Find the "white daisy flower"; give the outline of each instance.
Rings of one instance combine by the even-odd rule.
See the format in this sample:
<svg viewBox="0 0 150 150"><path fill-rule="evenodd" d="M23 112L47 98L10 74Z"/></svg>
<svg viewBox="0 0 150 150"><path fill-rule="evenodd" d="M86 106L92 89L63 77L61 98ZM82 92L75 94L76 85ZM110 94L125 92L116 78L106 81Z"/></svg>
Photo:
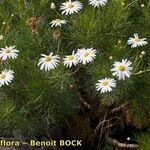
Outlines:
<svg viewBox="0 0 150 150"><path fill-rule="evenodd" d="M59 59L61 58L57 55L53 55L53 53L52 51L49 55L41 54L42 58L39 59L38 66L40 66L41 71L42 70L49 71L56 68L57 67L59 62L61 61Z"/></svg>
<svg viewBox="0 0 150 150"><path fill-rule="evenodd" d="M116 87L116 80L109 78L105 78L97 81L99 82L97 84L96 82L96 87L97 91L101 91L101 93L110 92L112 91L112 88Z"/></svg>
<svg viewBox="0 0 150 150"><path fill-rule="evenodd" d="M73 50L72 55L69 55L64 58L64 65L67 67L71 68L73 64L74 65L76 66L78 64L78 60L77 56L74 52Z"/></svg>
<svg viewBox="0 0 150 150"><path fill-rule="evenodd" d="M120 79L118 80L125 80L125 77L129 77L128 78L131 76L131 72L133 69L133 67L131 67L132 62L127 60L127 59L124 60L123 58L121 62L116 62L113 64L114 68L110 70L115 73L111 74L114 76L116 76Z"/></svg>
<svg viewBox="0 0 150 150"><path fill-rule="evenodd" d="M71 0L68 1L64 3L62 3L62 7L61 5L60 10L62 10L62 14L66 14L66 15L70 14L77 13L81 10L83 6L81 2L77 1L77 0L72 2Z"/></svg>
<svg viewBox="0 0 150 150"><path fill-rule="evenodd" d="M53 19L50 23L52 28L53 27L56 26L54 27L60 26L61 27L64 23L65 25L67 21L66 20L56 19L54 21Z"/></svg>
<svg viewBox="0 0 150 150"><path fill-rule="evenodd" d="M138 35L139 34L134 34L134 38L129 38L128 42L127 43L132 46L130 47L133 48L141 46L148 44L148 42L146 40L148 39L144 38L140 39Z"/></svg>
<svg viewBox="0 0 150 150"><path fill-rule="evenodd" d="M86 48L88 49L83 48L81 49L79 49L77 53L78 58L79 62L83 63L84 65L88 63L93 61L96 56L96 50L92 48Z"/></svg>
<svg viewBox="0 0 150 150"><path fill-rule="evenodd" d="M8 58L16 59L18 56L17 52L18 54L19 52L19 50L15 49L15 46L9 46L11 47L6 46L5 48L1 48L0 54L0 58L3 60L6 60Z"/></svg>
<svg viewBox="0 0 150 150"><path fill-rule="evenodd" d="M11 84L12 79L13 81L14 75L13 76L14 72L13 70L6 70L5 68L5 70L1 72L0 77L0 87L6 84L7 86L10 82Z"/></svg>
<svg viewBox="0 0 150 150"><path fill-rule="evenodd" d="M93 6L94 8L102 6L105 6L107 2L107 0L89 0L89 4Z"/></svg>

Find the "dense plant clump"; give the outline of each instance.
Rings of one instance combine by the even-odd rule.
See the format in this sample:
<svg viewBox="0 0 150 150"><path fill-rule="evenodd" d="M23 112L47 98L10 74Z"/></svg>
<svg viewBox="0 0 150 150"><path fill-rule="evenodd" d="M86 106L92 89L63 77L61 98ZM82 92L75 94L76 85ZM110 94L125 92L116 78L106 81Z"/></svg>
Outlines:
<svg viewBox="0 0 150 150"><path fill-rule="evenodd" d="M132 133L122 134L119 140L122 142L128 142L128 136L137 138L136 143L140 143L140 148L147 146L149 136L145 134L150 126L150 113L149 109L150 103L150 66L149 62L150 54L149 50L150 44L150 32L149 28L150 24L150 0L82 0L78 1L74 0L57 0L53 1L49 0L0 0L0 95L0 133L2 137L16 137L22 140L28 140L32 138L40 139L45 138L60 139L64 138L77 139L82 139L85 145L82 149L113 149L112 145L107 143L109 138L118 138L127 126ZM144 130L143 134L135 136L132 132L141 132Z"/></svg>

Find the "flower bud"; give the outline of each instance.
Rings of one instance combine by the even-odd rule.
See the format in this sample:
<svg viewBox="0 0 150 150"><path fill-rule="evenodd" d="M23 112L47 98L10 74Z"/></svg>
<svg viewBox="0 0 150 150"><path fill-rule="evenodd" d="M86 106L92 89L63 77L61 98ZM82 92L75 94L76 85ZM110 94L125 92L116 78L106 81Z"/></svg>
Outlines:
<svg viewBox="0 0 150 150"><path fill-rule="evenodd" d="M145 55L145 51L143 51L142 50L141 55Z"/></svg>
<svg viewBox="0 0 150 150"><path fill-rule="evenodd" d="M113 56L111 56L110 55L109 60L112 60L113 58Z"/></svg>
<svg viewBox="0 0 150 150"><path fill-rule="evenodd" d="M124 6L126 4L122 2L121 5Z"/></svg>
<svg viewBox="0 0 150 150"><path fill-rule="evenodd" d="M11 17L14 17L14 14L11 14Z"/></svg>
<svg viewBox="0 0 150 150"><path fill-rule="evenodd" d="M56 9L56 7L55 3L52 2L50 8L52 9Z"/></svg>
<svg viewBox="0 0 150 150"><path fill-rule="evenodd" d="M3 25L7 24L5 23L7 22L2 22Z"/></svg>
<svg viewBox="0 0 150 150"><path fill-rule="evenodd" d="M118 40L118 44L121 44L123 42L120 40Z"/></svg>
<svg viewBox="0 0 150 150"><path fill-rule="evenodd" d="M0 40L3 40L4 36L2 35L0 35Z"/></svg>
<svg viewBox="0 0 150 150"><path fill-rule="evenodd" d="M132 139L129 137L127 137L127 140L130 141Z"/></svg>
<svg viewBox="0 0 150 150"><path fill-rule="evenodd" d="M143 58L143 55L139 55L139 58Z"/></svg>

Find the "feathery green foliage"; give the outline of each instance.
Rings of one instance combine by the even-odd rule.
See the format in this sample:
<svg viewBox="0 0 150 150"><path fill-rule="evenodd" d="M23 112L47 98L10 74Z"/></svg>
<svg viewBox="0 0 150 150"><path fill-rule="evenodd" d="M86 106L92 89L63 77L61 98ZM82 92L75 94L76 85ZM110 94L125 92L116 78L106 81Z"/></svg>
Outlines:
<svg viewBox="0 0 150 150"><path fill-rule="evenodd" d="M139 146L138 149L141 150L141 149L145 150L149 150L150 140L150 136L149 131L148 133L144 133L140 135L136 135L137 141L139 142Z"/></svg>
<svg viewBox="0 0 150 150"><path fill-rule="evenodd" d="M0 132L7 136L22 135L28 137L49 136L50 133L54 135L55 128L63 126L64 118L71 116L79 112L79 100L84 100L90 104L98 103L101 108L101 101L109 101L112 107L120 105L128 101L134 119L130 122L133 126L143 128L149 128L150 122L150 114L149 110L150 102L150 96L149 92L150 88L149 58L150 54L148 44L142 47L132 48L127 44L127 40L132 37L134 33L138 33L142 37L146 37L149 44L150 34L149 26L150 26L150 0L109 0L105 7L95 8L89 5L87 0L81 0L84 6L80 12L69 16L61 15L59 8L63 1L55 0L56 10L49 9L52 1L46 0L0 0L0 35L4 35L4 39L0 41L0 47L15 45L20 52L17 60L9 60L5 62L1 61L0 70L9 69L15 70L15 78L9 86L2 86L0 89ZM111 70L115 61L120 61L125 58L132 62L133 70L131 77L123 81L118 80L114 77L117 81L117 86L112 92L103 94L96 91L95 85L99 79L107 77L113 78ZM88 48L92 47L97 50L96 59L89 64L85 65L80 64L72 68L65 68L63 64L63 59L66 55L70 55L72 51L83 47ZM48 54L50 51L61 56L60 64L56 69L48 72L41 71L37 64L41 54ZM49 23L56 18L66 19L69 22L61 28L51 28ZM34 25L28 23L30 18L34 19ZM146 53L143 57L139 57L142 51ZM54 38L56 31L58 34L58 39ZM142 3L146 7L140 7ZM109 59L111 55L112 59Z"/></svg>

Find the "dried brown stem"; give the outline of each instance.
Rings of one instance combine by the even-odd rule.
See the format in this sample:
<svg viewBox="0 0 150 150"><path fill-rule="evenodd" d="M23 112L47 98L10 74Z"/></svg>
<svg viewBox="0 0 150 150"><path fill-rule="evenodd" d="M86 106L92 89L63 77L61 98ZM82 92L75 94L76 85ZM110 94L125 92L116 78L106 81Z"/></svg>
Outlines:
<svg viewBox="0 0 150 150"><path fill-rule="evenodd" d="M112 145L116 146L120 148L124 148L137 149L138 147L138 145L136 144L131 144L118 142L118 141L114 139L108 138L111 144L114 144Z"/></svg>
<svg viewBox="0 0 150 150"><path fill-rule="evenodd" d="M81 94L77 93L79 99L78 99L80 103L81 103L86 107L89 109L91 108L89 104L85 101L84 100L80 95Z"/></svg>
<svg viewBox="0 0 150 150"><path fill-rule="evenodd" d="M121 119L117 117L114 117L106 120L104 120L100 122L99 123L96 127L95 132L95 133L98 132L98 131L102 124L107 123L105 122L109 122L114 119Z"/></svg>
<svg viewBox="0 0 150 150"><path fill-rule="evenodd" d="M113 113L117 112L124 108L124 107L128 105L128 102L125 103L120 106L116 108L115 108L112 110L110 111Z"/></svg>

